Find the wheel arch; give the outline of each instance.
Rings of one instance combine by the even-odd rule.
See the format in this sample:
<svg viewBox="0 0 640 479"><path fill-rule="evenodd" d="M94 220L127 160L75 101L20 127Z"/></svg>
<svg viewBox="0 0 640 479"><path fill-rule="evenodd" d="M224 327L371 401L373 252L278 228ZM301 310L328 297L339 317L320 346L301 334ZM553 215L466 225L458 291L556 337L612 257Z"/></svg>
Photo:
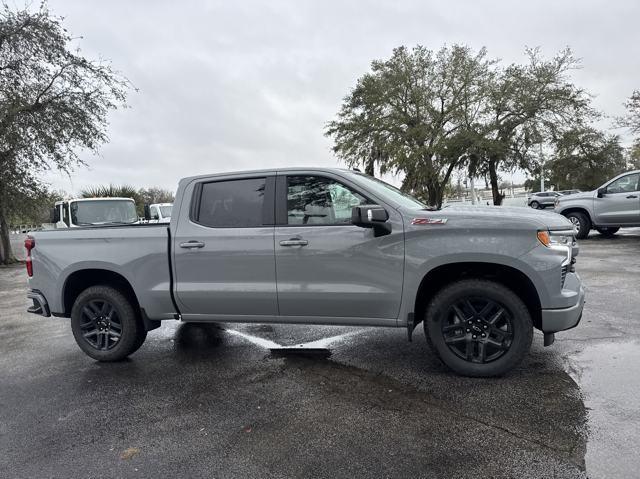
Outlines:
<svg viewBox="0 0 640 479"><path fill-rule="evenodd" d="M529 310L534 326L539 330L541 326L541 302L537 289L531 279L523 272L512 266L501 264L485 262L457 262L436 266L425 274L419 284L415 299L414 310L418 322L422 320L427 306L433 297L445 286L462 279L478 278L492 280L508 288L521 298Z"/></svg>
<svg viewBox="0 0 640 479"><path fill-rule="evenodd" d="M561 214L566 217L567 217L568 214L575 212L581 213L586 215L592 224L593 224L593 218L587 208L578 206L574 206L576 207L570 207L566 209L561 211Z"/></svg>
<svg viewBox="0 0 640 479"><path fill-rule="evenodd" d="M63 312L65 316L69 317L74 303L80 293L89 287L99 285L110 286L123 293L132 304L137 311L140 311L140 304L133 288L128 280L121 274L112 270L100 268L87 268L74 271L66 279L63 287L62 296Z"/></svg>

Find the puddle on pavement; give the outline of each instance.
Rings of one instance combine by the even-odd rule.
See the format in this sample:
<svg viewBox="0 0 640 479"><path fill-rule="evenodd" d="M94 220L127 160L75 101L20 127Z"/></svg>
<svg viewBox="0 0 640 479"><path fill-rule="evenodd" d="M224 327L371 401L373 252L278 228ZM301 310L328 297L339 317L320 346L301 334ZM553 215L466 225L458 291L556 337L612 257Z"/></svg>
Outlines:
<svg viewBox="0 0 640 479"><path fill-rule="evenodd" d="M581 387L588 411L589 436L585 461L586 470L590 477L637 477L640 461L638 454L638 432L640 428L640 376L637 371L640 360L640 342L602 343L587 347L578 353L569 356L571 374Z"/></svg>

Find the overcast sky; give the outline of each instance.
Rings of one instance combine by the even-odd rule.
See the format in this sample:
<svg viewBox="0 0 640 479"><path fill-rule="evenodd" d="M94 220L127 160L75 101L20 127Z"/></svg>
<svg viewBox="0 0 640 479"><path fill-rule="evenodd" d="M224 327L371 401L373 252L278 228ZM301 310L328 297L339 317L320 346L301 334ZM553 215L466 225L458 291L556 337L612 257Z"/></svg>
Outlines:
<svg viewBox="0 0 640 479"><path fill-rule="evenodd" d="M240 1L49 0L52 12L65 17L65 24L73 35L83 37L79 44L86 57L106 57L140 89L129 96L130 108L111 114L110 143L103 147L99 156L82 155L91 167L77 170L70 178L51 172L45 179L72 194L91 184L126 183L139 187L156 185L174 190L180 177L201 173L295 165L344 166L331 152L331 141L323 136L323 125L335 115L343 98L374 59L388 58L395 46L420 44L435 50L444 44L465 43L476 49L486 45L490 56L509 62L524 61L524 46L540 46L548 57L568 45L583 59L583 69L573 75L576 82L596 95L595 106L611 116L622 113L624 99L640 86L640 2L636 0L618 1L420 1Z"/></svg>

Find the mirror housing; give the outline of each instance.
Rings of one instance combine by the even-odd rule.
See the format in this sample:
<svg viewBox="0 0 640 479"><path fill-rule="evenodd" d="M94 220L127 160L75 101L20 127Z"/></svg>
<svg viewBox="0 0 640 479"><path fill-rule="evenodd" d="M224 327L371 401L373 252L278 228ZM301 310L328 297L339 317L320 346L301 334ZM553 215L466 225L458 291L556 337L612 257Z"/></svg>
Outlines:
<svg viewBox="0 0 640 479"><path fill-rule="evenodd" d="M598 198L602 198L606 193L607 189L606 187L602 187L597 190L597 196Z"/></svg>
<svg viewBox="0 0 640 479"><path fill-rule="evenodd" d="M391 226L386 222L389 218L388 212L381 205L361 205L352 208L351 221L352 224L363 228L373 228L375 236L381 236L391 233Z"/></svg>

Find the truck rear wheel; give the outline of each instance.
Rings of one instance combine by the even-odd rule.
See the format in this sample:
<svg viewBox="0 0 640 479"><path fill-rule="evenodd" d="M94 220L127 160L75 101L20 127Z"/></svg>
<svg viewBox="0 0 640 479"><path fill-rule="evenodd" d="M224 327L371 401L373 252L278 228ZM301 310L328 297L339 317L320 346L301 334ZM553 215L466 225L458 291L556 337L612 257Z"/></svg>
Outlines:
<svg viewBox="0 0 640 479"><path fill-rule="evenodd" d="M126 296L116 289L108 286L92 286L83 291L76 299L71 312L71 326L74 337L78 345L88 356L99 361L118 361L125 358L137 350L142 344L146 337L146 331L133 306Z"/></svg>
<svg viewBox="0 0 640 479"><path fill-rule="evenodd" d="M465 376L484 377L501 375L517 366L528 352L532 341L533 331L532 321L528 309L519 297L509 289L502 285L488 280L469 279L459 281L443 288L431 301L427 308L424 323L427 340L444 364L457 373Z"/></svg>
<svg viewBox="0 0 640 479"><path fill-rule="evenodd" d="M608 238L612 237L617 233L620 228L618 227L604 227L600 228L596 228L598 232L599 233L603 236Z"/></svg>

